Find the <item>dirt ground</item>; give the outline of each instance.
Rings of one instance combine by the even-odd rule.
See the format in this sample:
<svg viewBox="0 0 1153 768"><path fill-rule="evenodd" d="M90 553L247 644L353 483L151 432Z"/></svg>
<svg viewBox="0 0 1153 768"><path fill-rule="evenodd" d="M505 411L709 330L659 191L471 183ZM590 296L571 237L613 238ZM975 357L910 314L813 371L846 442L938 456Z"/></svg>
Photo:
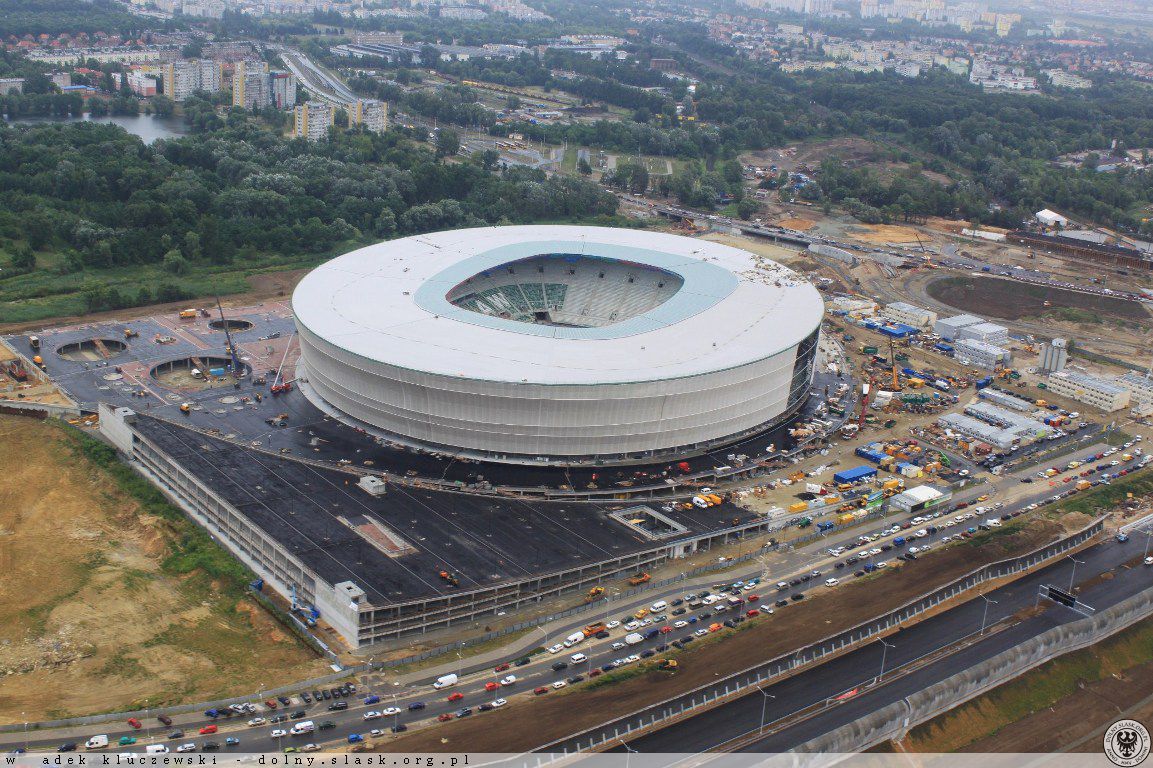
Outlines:
<svg viewBox="0 0 1153 768"><path fill-rule="evenodd" d="M70 435L62 429L22 417L0 415L0 573L0 717L0 724L56 718L237 694L324 673L328 668L256 604L222 594L201 572L175 577L162 568L170 540L180 532L174 522L141 513L133 500L110 483L110 478L76 452Z"/></svg>
<svg viewBox="0 0 1153 768"><path fill-rule="evenodd" d="M1149 324L1152 319L1142 303L1036 285L1025 284L1018 281L997 278L964 276L950 276L928 283L927 291L934 299L968 312L1010 320L1056 314L1069 309L1084 311L1086 318L1097 316L1104 320ZM1046 307L1046 300L1052 306Z"/></svg>
<svg viewBox="0 0 1153 768"><path fill-rule="evenodd" d="M778 226L799 231L806 231L816 226L816 222L810 219L795 217L789 217L777 222Z"/></svg>
<svg viewBox="0 0 1153 768"><path fill-rule="evenodd" d="M920 235L916 229L910 227L895 225L868 225L862 227L862 231L854 233L854 237L861 241L881 245L892 243L907 243L916 244L920 236L922 243L927 239L924 235Z"/></svg>
<svg viewBox="0 0 1153 768"><path fill-rule="evenodd" d="M796 270L803 271L811 271L816 269L820 266L807 256L806 252L780 246L764 240L720 233L709 233L702 236L701 239L726 245L748 251L752 253L770 258Z"/></svg>
<svg viewBox="0 0 1153 768"><path fill-rule="evenodd" d="M436 751L519 752L549 742L709 682L718 675L731 674L862 621L973 569L976 540L937 551L932 557L905 564L891 572L853 582L833 590L814 588L808 599L763 620L744 624L739 631L727 631L699 642L674 655L682 662L675 676L655 671L619 683L591 689L585 686L536 698L529 691L514 698L506 710L418 730L373 746L379 750L418 752ZM982 539L982 560L996 560L1034 548L1055 538L1063 527L1054 521L1037 520L1021 531Z"/></svg>
<svg viewBox="0 0 1153 768"><path fill-rule="evenodd" d="M18 358L15 352L0 339L0 400L16 400L66 406L72 404L69 398L62 393L53 383L36 370L25 366L29 379L23 383L18 382L6 373L10 361ZM26 358L31 359L33 353L28 349Z"/></svg>
<svg viewBox="0 0 1153 768"><path fill-rule="evenodd" d="M1104 729L1125 716L1148 724L1153 716L1153 659L1133 665L1125 663L1137 653L1149 658L1148 646L1153 620L1146 620L1106 642L1043 666L1021 678L944 715L917 729L900 745L901 749L916 752L941 752L945 751L1050 753L1059 750L1078 752L1100 752ZM1045 690L1051 687L1070 687L1074 691L1053 703L1014 719L1008 712L1024 706L1019 694L1023 689Z"/></svg>

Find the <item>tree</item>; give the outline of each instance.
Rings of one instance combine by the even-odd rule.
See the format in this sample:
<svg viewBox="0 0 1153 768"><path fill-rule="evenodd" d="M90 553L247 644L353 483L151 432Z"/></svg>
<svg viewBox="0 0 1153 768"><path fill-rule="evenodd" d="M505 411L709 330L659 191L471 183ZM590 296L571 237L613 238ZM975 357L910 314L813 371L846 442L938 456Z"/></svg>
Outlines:
<svg viewBox="0 0 1153 768"><path fill-rule="evenodd" d="M166 273L177 276L182 276L187 274L189 270L189 265L187 261L178 249L172 249L165 254L163 260L163 268Z"/></svg>
<svg viewBox="0 0 1153 768"><path fill-rule="evenodd" d="M576 167L578 172L583 176L588 176L592 174L593 170L591 166L585 157L582 156L578 158Z"/></svg>
<svg viewBox="0 0 1153 768"><path fill-rule="evenodd" d="M455 130L441 128L438 132L435 143L436 156L441 158L456 155L460 148L460 141L459 136Z"/></svg>
<svg viewBox="0 0 1153 768"><path fill-rule="evenodd" d="M749 220L753 215L759 211L760 207L758 203L753 198L743 198L737 205L737 212L740 219Z"/></svg>
<svg viewBox="0 0 1153 768"><path fill-rule="evenodd" d="M11 259L12 267L17 270L24 271L33 271L36 267L36 257L34 252L29 246L20 246L16 250Z"/></svg>

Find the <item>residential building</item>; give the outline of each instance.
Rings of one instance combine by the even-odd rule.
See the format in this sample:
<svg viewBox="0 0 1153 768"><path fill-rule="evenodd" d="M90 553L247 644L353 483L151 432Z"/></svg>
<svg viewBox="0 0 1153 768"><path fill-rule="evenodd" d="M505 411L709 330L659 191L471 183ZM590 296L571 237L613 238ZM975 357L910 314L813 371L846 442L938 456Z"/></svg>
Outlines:
<svg viewBox="0 0 1153 768"><path fill-rule="evenodd" d="M57 87L63 89L72 85L71 76L71 72L57 72L50 75L52 83Z"/></svg>
<svg viewBox="0 0 1153 768"><path fill-rule="evenodd" d="M1011 352L1002 347L976 339L962 339L954 343L954 357L961 364L989 370L993 370L1009 364L1011 360Z"/></svg>
<svg viewBox="0 0 1153 768"><path fill-rule="evenodd" d="M995 345L1003 344L1008 342L1008 329L1000 325L988 322L981 322L966 325L958 329L954 339L959 340L976 340Z"/></svg>
<svg viewBox="0 0 1153 768"><path fill-rule="evenodd" d="M0 95L6 95L12 93L23 93L25 78L0 78Z"/></svg>
<svg viewBox="0 0 1153 768"><path fill-rule="evenodd" d="M233 74L233 106L239 106L248 109L260 109L272 103L270 83L266 63L257 61L241 61L236 63Z"/></svg>
<svg viewBox="0 0 1153 768"><path fill-rule="evenodd" d="M127 84L134 94L141 97L149 97L157 95L158 91L158 86L157 81L154 75L148 72L141 70L135 70L127 73Z"/></svg>
<svg viewBox="0 0 1153 768"><path fill-rule="evenodd" d="M295 106L294 137L305 138L311 141L317 141L327 137L328 128L334 124L335 112L334 108L325 102L309 101L304 104Z"/></svg>
<svg viewBox="0 0 1153 768"><path fill-rule="evenodd" d="M1051 69L1043 71L1053 86L1057 87L1073 89L1090 89L1093 85L1093 81L1087 78L1058 69Z"/></svg>
<svg viewBox="0 0 1153 768"><path fill-rule="evenodd" d="M362 126L369 132L382 133L388 129L388 112L387 103L377 100L359 99L353 107L350 116L352 124Z"/></svg>
<svg viewBox="0 0 1153 768"><path fill-rule="evenodd" d="M935 312L904 302L895 302L887 305L881 313L882 317L888 320L921 329L931 326L936 322L938 317Z"/></svg>
<svg viewBox="0 0 1153 768"><path fill-rule="evenodd" d="M1060 371L1051 374L1047 380L1047 388L1055 394L1065 396L1107 412L1113 412L1127 407L1130 402L1130 390L1114 381L1084 373L1068 371Z"/></svg>
<svg viewBox="0 0 1153 768"><path fill-rule="evenodd" d="M295 106L297 98L297 78L293 73L280 71L269 72L270 95L271 103L279 109L287 109Z"/></svg>
<svg viewBox="0 0 1153 768"><path fill-rule="evenodd" d="M652 58L649 65L650 69L657 71L672 71L678 68L678 64L675 59L667 58Z"/></svg>
<svg viewBox="0 0 1153 768"><path fill-rule="evenodd" d="M1066 367L1068 360L1067 341L1062 338L1055 338L1048 344L1044 345L1041 349L1040 368L1042 372L1051 373L1062 371Z"/></svg>

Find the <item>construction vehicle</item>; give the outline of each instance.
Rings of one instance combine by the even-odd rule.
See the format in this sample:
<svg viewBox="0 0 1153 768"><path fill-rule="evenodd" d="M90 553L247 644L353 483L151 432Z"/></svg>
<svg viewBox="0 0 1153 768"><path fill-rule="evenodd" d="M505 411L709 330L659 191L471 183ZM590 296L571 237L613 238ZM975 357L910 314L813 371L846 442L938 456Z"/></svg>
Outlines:
<svg viewBox="0 0 1153 768"><path fill-rule="evenodd" d="M603 596L605 589L602 587L598 586L590 589L586 595L586 602L591 602Z"/></svg>
<svg viewBox="0 0 1153 768"><path fill-rule="evenodd" d="M651 575L647 572L639 572L628 580L628 584L631 586L637 586L646 583L651 580Z"/></svg>
<svg viewBox="0 0 1153 768"><path fill-rule="evenodd" d="M454 573L445 570L441 570L438 575L449 585L457 588L460 584L458 576Z"/></svg>
<svg viewBox="0 0 1153 768"><path fill-rule="evenodd" d="M678 667L678 661L674 659L661 659L656 662L657 669L667 671L675 671Z"/></svg>
<svg viewBox="0 0 1153 768"><path fill-rule="evenodd" d="M40 340L38 336L32 335L34 336L29 336L29 344L32 350L40 350Z"/></svg>
<svg viewBox="0 0 1153 768"><path fill-rule="evenodd" d="M153 339L155 343L163 345L175 343L176 339L172 336L157 334Z"/></svg>
<svg viewBox="0 0 1153 768"><path fill-rule="evenodd" d="M183 320L188 319L195 319L198 315L197 309L186 309L179 312L178 318Z"/></svg>
<svg viewBox="0 0 1153 768"><path fill-rule="evenodd" d="M123 333L125 340L139 337L139 332L133 329L129 328L125 328Z"/></svg>
<svg viewBox="0 0 1153 768"><path fill-rule="evenodd" d="M37 355L32 358L32 362L37 366L43 370L46 370L46 367L42 358L40 355Z"/></svg>
<svg viewBox="0 0 1153 768"><path fill-rule="evenodd" d="M607 625L603 622L595 622L595 623L588 625L582 630L586 638L593 636L603 631L607 631Z"/></svg>
<svg viewBox="0 0 1153 768"><path fill-rule="evenodd" d="M288 418L288 413L281 413L274 417L270 417L264 421L271 426L280 427L286 426Z"/></svg>
<svg viewBox="0 0 1153 768"><path fill-rule="evenodd" d="M183 402L179 407L181 413L186 414L190 414L191 410L191 403L187 402Z"/></svg>
<svg viewBox="0 0 1153 768"><path fill-rule="evenodd" d="M7 367L7 374L20 383L28 380L28 374L20 360L12 360Z"/></svg>

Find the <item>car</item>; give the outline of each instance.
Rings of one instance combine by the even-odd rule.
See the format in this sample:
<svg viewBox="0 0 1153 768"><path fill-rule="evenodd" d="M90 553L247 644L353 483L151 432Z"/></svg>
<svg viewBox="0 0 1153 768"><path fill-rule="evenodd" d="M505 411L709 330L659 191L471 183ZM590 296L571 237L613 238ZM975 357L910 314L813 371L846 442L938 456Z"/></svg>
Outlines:
<svg viewBox="0 0 1153 768"><path fill-rule="evenodd" d="M233 737L227 737L225 741L225 746L231 747L240 745L240 739Z"/></svg>
<svg viewBox="0 0 1153 768"><path fill-rule="evenodd" d="M791 596L791 600L795 601L799 601L803 600L805 596L804 593L796 593Z"/></svg>
<svg viewBox="0 0 1153 768"><path fill-rule="evenodd" d="M333 698L332 690L325 690L321 691L324 700L329 700Z"/></svg>
<svg viewBox="0 0 1153 768"><path fill-rule="evenodd" d="M499 708L504 706L507 704L507 700L503 698L499 698L491 701L491 706L495 708Z"/></svg>
<svg viewBox="0 0 1153 768"><path fill-rule="evenodd" d="M336 722L329 720L320 722L317 726L318 730L323 730L332 729L336 727Z"/></svg>
<svg viewBox="0 0 1153 768"><path fill-rule="evenodd" d="M204 751L215 751L220 749L220 744L216 742L206 742L200 747Z"/></svg>
<svg viewBox="0 0 1153 768"><path fill-rule="evenodd" d="M57 752L72 752L77 750L78 746L75 742L68 742L63 744L58 747Z"/></svg>
<svg viewBox="0 0 1153 768"><path fill-rule="evenodd" d="M118 741L119 746L128 746L136 744L137 740L134 736L121 736Z"/></svg>
<svg viewBox="0 0 1153 768"><path fill-rule="evenodd" d="M139 729L143 726L140 720L134 717L127 719L128 725L135 729Z"/></svg>
<svg viewBox="0 0 1153 768"><path fill-rule="evenodd" d="M218 732L218 727L215 725L207 725L199 728L199 735L207 735L214 734Z"/></svg>
<svg viewBox="0 0 1153 768"><path fill-rule="evenodd" d="M613 620L615 621L610 621L606 623L606 628L610 630L621 626L621 622Z"/></svg>
<svg viewBox="0 0 1153 768"><path fill-rule="evenodd" d="M833 587L839 584L839 579L833 577L829 577L831 578L826 579L825 584L828 587Z"/></svg>
<svg viewBox="0 0 1153 768"><path fill-rule="evenodd" d="M288 706L291 704L291 700L287 697L282 695L276 697L279 703L284 706Z"/></svg>
<svg viewBox="0 0 1153 768"><path fill-rule="evenodd" d="M178 753L187 753L195 751L196 747L195 743L186 743L178 746L175 751Z"/></svg>
<svg viewBox="0 0 1153 768"><path fill-rule="evenodd" d="M567 686L567 682L563 680L557 680L552 685L553 688L558 690Z"/></svg>
<svg viewBox="0 0 1153 768"><path fill-rule="evenodd" d="M765 614L773 614L774 612L773 608L767 604L762 604L758 607L760 611Z"/></svg>
<svg viewBox="0 0 1153 768"><path fill-rule="evenodd" d="M672 615L677 616L683 615L687 612L687 608L681 607L674 609L671 613Z"/></svg>
<svg viewBox="0 0 1153 768"><path fill-rule="evenodd" d="M789 605L789 600L785 598L781 598L776 601L775 606L778 607L783 607Z"/></svg>
<svg viewBox="0 0 1153 768"><path fill-rule="evenodd" d="M270 698L265 701L264 704L267 708L273 710L277 709L278 703L274 700Z"/></svg>
<svg viewBox="0 0 1153 768"><path fill-rule="evenodd" d="M284 748L283 753L287 754L300 752L298 748L294 746Z"/></svg>
<svg viewBox="0 0 1153 768"><path fill-rule="evenodd" d="M458 691L451 694L445 699L449 702L452 702L461 700L464 698L464 694Z"/></svg>
<svg viewBox="0 0 1153 768"><path fill-rule="evenodd" d="M532 660L528 657L524 657L517 659L513 664L518 667L528 665Z"/></svg>
<svg viewBox="0 0 1153 768"><path fill-rule="evenodd" d="M494 668L494 672L498 673L506 671L511 668L511 663L503 663Z"/></svg>
<svg viewBox="0 0 1153 768"><path fill-rule="evenodd" d="M473 709L466 707L457 710L454 714L458 717L456 718L461 718L469 716L473 713Z"/></svg>
<svg viewBox="0 0 1153 768"><path fill-rule="evenodd" d="M382 714L387 717L395 716L400 714L402 710L398 707L387 707L382 710Z"/></svg>
<svg viewBox="0 0 1153 768"><path fill-rule="evenodd" d="M634 620L635 621L630 621L623 626L626 631L634 631L642 626L641 622Z"/></svg>
<svg viewBox="0 0 1153 768"><path fill-rule="evenodd" d="M549 689L544 686L539 686L533 690L535 695L542 695L547 693Z"/></svg>
<svg viewBox="0 0 1153 768"><path fill-rule="evenodd" d="M563 661L557 661L552 664L550 668L554 671L562 671L568 667L568 663Z"/></svg>
<svg viewBox="0 0 1153 768"><path fill-rule="evenodd" d="M702 628L695 631L693 634L697 636L704 636L708 634L710 630Z"/></svg>
<svg viewBox="0 0 1153 768"><path fill-rule="evenodd" d="M510 686L515 684L518 679L515 675L509 674L500 680L499 682L501 686Z"/></svg>
<svg viewBox="0 0 1153 768"><path fill-rule="evenodd" d="M304 704L308 704L312 703L312 698L308 692L303 692L299 695Z"/></svg>
<svg viewBox="0 0 1153 768"><path fill-rule="evenodd" d="M673 623L673 627L678 628L683 628L688 626L688 622L683 620L679 620Z"/></svg>
<svg viewBox="0 0 1153 768"><path fill-rule="evenodd" d="M610 632L606 630L603 630L596 633L595 637L598 639L606 639L610 636Z"/></svg>
<svg viewBox="0 0 1153 768"><path fill-rule="evenodd" d="M379 719L384 716L381 711L373 710L368 710L363 715L363 719L367 721L368 720Z"/></svg>
<svg viewBox="0 0 1153 768"><path fill-rule="evenodd" d="M1129 536L1122 532L1117 534L1115 538L1118 543L1125 543L1129 541Z"/></svg>
<svg viewBox="0 0 1153 768"><path fill-rule="evenodd" d="M393 733L398 733L403 732L408 730L408 726L402 723L398 723L392 726L388 729Z"/></svg>
<svg viewBox="0 0 1153 768"><path fill-rule="evenodd" d="M300 747L300 751L305 752L314 752L320 750L320 746L315 743L307 743ZM373 735L382 735L374 732Z"/></svg>
<svg viewBox="0 0 1153 768"><path fill-rule="evenodd" d="M583 682L584 678L583 676L578 674L571 677L567 679L567 683L571 685ZM648 651L651 655L654 652Z"/></svg>
<svg viewBox="0 0 1153 768"><path fill-rule="evenodd" d="M1153 556L1147 556L1149 557L1145 557L1143 562L1145 566L1153 566Z"/></svg>
<svg viewBox="0 0 1153 768"><path fill-rule="evenodd" d="M345 701L340 701L332 703L328 708L329 711L340 711L348 709L348 703Z"/></svg>
<svg viewBox="0 0 1153 768"><path fill-rule="evenodd" d="M454 719L454 715L451 713L442 713L436 718L440 722L446 722Z"/></svg>
<svg viewBox="0 0 1153 768"><path fill-rule="evenodd" d="M413 711L422 710L426 708L426 703L417 701L419 702L410 702L407 707L409 711Z"/></svg>
<svg viewBox="0 0 1153 768"><path fill-rule="evenodd" d="M301 719L306 716L306 712L303 710L297 710L292 713L289 716L290 719Z"/></svg>
<svg viewBox="0 0 1153 768"><path fill-rule="evenodd" d="M356 733L352 733L347 736L347 742L351 744L356 743L363 743L364 739L363 735Z"/></svg>
<svg viewBox="0 0 1153 768"><path fill-rule="evenodd" d="M247 725L249 727L257 727L262 726L267 724L266 718L262 717L256 717L248 720Z"/></svg>
<svg viewBox="0 0 1153 768"><path fill-rule="evenodd" d="M555 654L565 649L564 648L563 644L556 644L550 647L546 650L551 654Z"/></svg>
<svg viewBox="0 0 1153 768"><path fill-rule="evenodd" d="M277 723L286 722L288 719L287 715L281 714L270 718L269 723Z"/></svg>
<svg viewBox="0 0 1153 768"><path fill-rule="evenodd" d="M158 721L167 727L172 725L172 719L166 715L160 715L156 717Z"/></svg>
<svg viewBox="0 0 1153 768"><path fill-rule="evenodd" d="M288 735L288 731L284 729L275 729L270 732L270 738L282 738Z"/></svg>
<svg viewBox="0 0 1153 768"><path fill-rule="evenodd" d="M611 648L614 650L620 650L625 648L626 644L620 641L616 641L611 644Z"/></svg>
<svg viewBox="0 0 1153 768"><path fill-rule="evenodd" d="M172 740L179 739L184 737L184 732L181 730L175 730L167 735L168 740Z"/></svg>

